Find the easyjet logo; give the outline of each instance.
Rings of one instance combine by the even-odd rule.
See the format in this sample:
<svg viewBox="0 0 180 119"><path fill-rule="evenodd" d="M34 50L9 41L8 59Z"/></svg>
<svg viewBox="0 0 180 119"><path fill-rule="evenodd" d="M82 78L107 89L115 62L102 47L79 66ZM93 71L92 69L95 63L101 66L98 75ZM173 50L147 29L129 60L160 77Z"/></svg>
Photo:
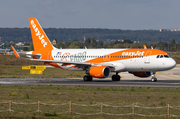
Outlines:
<svg viewBox="0 0 180 119"><path fill-rule="evenodd" d="M139 51L135 52L124 52L123 51L122 56L143 56L145 52L144 51L142 52Z"/></svg>
<svg viewBox="0 0 180 119"><path fill-rule="evenodd" d="M39 39L41 41L41 45L42 43L44 48L45 46L46 48L47 42L45 42L44 37L44 35L40 33L39 29L37 28L35 22L34 24L34 20L31 20L31 24L35 32L35 34Z"/></svg>

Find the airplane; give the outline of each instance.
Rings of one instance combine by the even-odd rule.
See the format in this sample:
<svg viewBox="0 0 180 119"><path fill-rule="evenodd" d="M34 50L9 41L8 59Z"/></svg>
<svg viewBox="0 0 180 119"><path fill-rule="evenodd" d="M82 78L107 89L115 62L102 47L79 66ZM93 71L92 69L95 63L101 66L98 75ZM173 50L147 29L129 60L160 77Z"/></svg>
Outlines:
<svg viewBox="0 0 180 119"><path fill-rule="evenodd" d="M0 48L0 52L9 52L10 50L11 49L6 49L8 48L4 49ZM4 46L4 44L3 42L0 46L0 47L3 46Z"/></svg>
<svg viewBox="0 0 180 119"><path fill-rule="evenodd" d="M0 49L0 52L9 52L11 50L9 49Z"/></svg>
<svg viewBox="0 0 180 119"><path fill-rule="evenodd" d="M68 70L72 70L85 71L86 74L83 78L84 81L92 81L93 77L98 78L105 78L109 77L111 72L115 72L115 75L112 75L112 81L120 81L121 77L119 74L121 72L128 72L138 77L144 78L152 76L151 81L156 82L157 80L155 75L157 71L162 71L169 70L175 67L176 63L174 59L170 57L167 53L161 50L155 49L149 49L144 46L144 49L58 49L53 46L42 28L36 18L29 18L29 23L33 42L34 50L26 53L27 58L20 57L20 56L14 48L15 47L11 46L13 50L16 57L22 59L43 62L43 64L47 64L55 67Z"/></svg>

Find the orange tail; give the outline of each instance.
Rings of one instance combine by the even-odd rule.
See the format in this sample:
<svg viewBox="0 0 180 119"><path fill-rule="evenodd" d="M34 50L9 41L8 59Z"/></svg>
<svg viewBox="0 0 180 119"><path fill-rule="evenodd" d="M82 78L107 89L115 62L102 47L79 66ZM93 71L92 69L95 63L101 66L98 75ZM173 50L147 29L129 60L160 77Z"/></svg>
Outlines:
<svg viewBox="0 0 180 119"><path fill-rule="evenodd" d="M54 48L48 38L44 31L40 25L36 18L29 18L29 22L31 31L32 38L34 47L34 51L41 51L39 50L43 51L46 50L50 51Z"/></svg>

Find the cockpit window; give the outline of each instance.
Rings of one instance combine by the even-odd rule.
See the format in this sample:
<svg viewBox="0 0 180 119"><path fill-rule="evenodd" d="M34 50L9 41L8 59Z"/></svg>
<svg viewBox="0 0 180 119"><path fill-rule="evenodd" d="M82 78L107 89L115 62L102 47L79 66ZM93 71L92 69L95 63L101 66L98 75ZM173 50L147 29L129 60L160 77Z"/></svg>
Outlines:
<svg viewBox="0 0 180 119"><path fill-rule="evenodd" d="M163 55L161 55L160 58L163 58Z"/></svg>
<svg viewBox="0 0 180 119"><path fill-rule="evenodd" d="M157 55L156 59L157 58L172 58L168 55Z"/></svg>
<svg viewBox="0 0 180 119"><path fill-rule="evenodd" d="M165 58L169 58L169 56L168 55L164 55Z"/></svg>

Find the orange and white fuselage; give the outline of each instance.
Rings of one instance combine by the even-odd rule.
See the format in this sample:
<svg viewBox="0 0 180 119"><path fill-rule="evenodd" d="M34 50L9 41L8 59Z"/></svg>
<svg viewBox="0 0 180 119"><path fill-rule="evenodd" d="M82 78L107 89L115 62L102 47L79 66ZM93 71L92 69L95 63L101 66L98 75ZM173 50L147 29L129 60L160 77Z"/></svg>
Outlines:
<svg viewBox="0 0 180 119"><path fill-rule="evenodd" d="M176 62L165 52L160 50L154 49L98 49L58 49L52 46L52 45L45 33L38 22L35 18L29 18L30 27L31 31L32 39L33 39L34 51L28 52L26 55L31 58L28 60L38 61L60 68L68 70L84 70L88 76L85 76L84 79L92 80L92 77L103 78L105 78L109 76L111 71L112 72L116 72L115 76L111 78L115 80L121 78L117 75L119 72L123 72L127 71L139 77L148 77L155 74L155 72L160 71L168 70L173 68L176 66ZM16 57L20 57L13 47L12 47L15 53ZM157 80L156 78L155 81Z"/></svg>
<svg viewBox="0 0 180 119"><path fill-rule="evenodd" d="M169 57L167 53L163 51L154 49L53 49L51 53L51 59L49 60L55 60L71 62L77 62L81 63L82 62L91 63L95 63L95 65L99 64L101 67L101 64L111 64L113 73L114 72L134 71L161 71L168 70L172 68L176 65L176 63L173 59ZM72 70L84 70L80 67L73 67L76 65L72 64L68 64L66 65L62 63L58 63L57 66L63 69ZM163 56L162 58L157 58L158 55Z"/></svg>

